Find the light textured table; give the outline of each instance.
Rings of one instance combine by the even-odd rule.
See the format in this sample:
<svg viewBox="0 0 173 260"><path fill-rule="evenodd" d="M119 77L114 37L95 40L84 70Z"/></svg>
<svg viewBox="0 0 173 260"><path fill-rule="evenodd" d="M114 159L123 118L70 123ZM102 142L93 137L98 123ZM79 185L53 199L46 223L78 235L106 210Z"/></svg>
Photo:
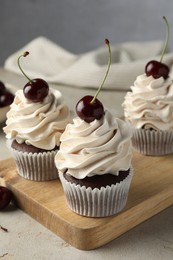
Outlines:
<svg viewBox="0 0 173 260"><path fill-rule="evenodd" d="M7 210L0 213L0 225L8 229L8 233L0 229L0 259L31 260L45 260L49 259L52 260L56 259L60 260L83 259L83 260L92 259L98 260L105 259L142 260L146 259L150 260L173 260L173 206L164 211L140 225L118 238L103 247L90 251L82 251L72 247L22 211L12 206ZM123 116L121 105L125 92L120 92L106 91L106 90L101 93L100 98L107 107L113 109L116 115ZM58 86L54 86L62 91L66 101L72 110L79 98L86 94L93 94L93 90L76 90L69 87ZM17 88L21 88L26 81L22 78L0 69L0 80L16 85ZM5 141L5 137L2 131L2 124L0 127L0 161L11 156L6 146Z"/></svg>

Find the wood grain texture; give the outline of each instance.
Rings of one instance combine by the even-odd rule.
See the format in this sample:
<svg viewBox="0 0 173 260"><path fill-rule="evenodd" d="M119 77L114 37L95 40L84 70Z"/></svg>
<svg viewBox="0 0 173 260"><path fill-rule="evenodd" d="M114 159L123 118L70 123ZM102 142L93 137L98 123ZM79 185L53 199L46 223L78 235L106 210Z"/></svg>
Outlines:
<svg viewBox="0 0 173 260"><path fill-rule="evenodd" d="M117 215L104 218L90 218L80 216L68 209L61 184L59 180L57 180L46 182L35 182L24 179L17 174L15 164L12 158L0 162L0 183L5 183L13 192L19 207L34 218L74 247L84 250L94 249L107 243L144 221L173 204L173 155L161 157L149 157L134 153L133 159L134 175L130 190L127 204L124 210Z"/></svg>

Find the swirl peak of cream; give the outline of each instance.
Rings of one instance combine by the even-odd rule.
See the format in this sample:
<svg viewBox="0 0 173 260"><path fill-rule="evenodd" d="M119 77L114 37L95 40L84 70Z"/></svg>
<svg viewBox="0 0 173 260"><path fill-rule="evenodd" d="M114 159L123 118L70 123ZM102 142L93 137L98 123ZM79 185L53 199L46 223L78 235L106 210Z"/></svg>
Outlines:
<svg viewBox="0 0 173 260"><path fill-rule="evenodd" d="M61 93L57 90L52 89L50 88L48 96L41 102L33 103L24 97L23 90L19 90L16 92L14 101L11 105L10 111L7 114L7 118L6 125L3 129L8 139L16 139L19 144L24 142L29 145L30 144L36 147L47 150L51 150L55 148L55 146L59 146L60 141L60 137L66 126L69 122L70 115L68 107L63 103L63 99Z"/></svg>
<svg viewBox="0 0 173 260"><path fill-rule="evenodd" d="M173 130L173 87L172 80L168 77L165 81L163 77L155 79L151 76L148 77L144 74L137 77L136 81L134 82L134 86L131 87L131 91L126 94L124 102L122 105L124 109L125 118L132 123L133 126L139 129L145 127L143 128L147 128L151 127L154 129L163 131L166 130Z"/></svg>
<svg viewBox="0 0 173 260"><path fill-rule="evenodd" d="M120 170L126 170L130 168L131 164L131 138L132 134L128 123L116 118L107 110L106 110L103 118L99 120L95 120L90 123L88 123L77 117L73 119L73 123L67 125L66 129L60 138L61 142L60 149L55 157L55 163L60 173L66 172L76 178L81 179L95 175L102 175L108 173L118 175Z"/></svg>

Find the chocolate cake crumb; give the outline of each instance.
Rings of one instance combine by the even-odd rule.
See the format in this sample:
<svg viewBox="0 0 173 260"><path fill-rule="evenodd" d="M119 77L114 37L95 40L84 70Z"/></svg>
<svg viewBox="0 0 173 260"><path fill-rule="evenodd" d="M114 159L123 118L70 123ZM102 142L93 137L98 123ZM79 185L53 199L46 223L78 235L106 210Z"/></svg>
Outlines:
<svg viewBox="0 0 173 260"><path fill-rule="evenodd" d="M119 171L119 175L118 176L108 173L109 174L99 175L95 175L91 177L86 177L83 179L78 179L66 173L63 174L64 178L71 183L75 183L76 185L85 186L86 188L91 187L92 189L96 188L100 189L102 187L111 186L112 184L116 184L121 182L122 181L129 175L130 169L126 170L128 171Z"/></svg>
<svg viewBox="0 0 173 260"><path fill-rule="evenodd" d="M12 145L11 145L13 149L16 149L14 150L30 153L39 153L48 152L49 150L38 148L32 145L28 145L25 143L21 143L21 144L19 143L15 140L13 140ZM55 148L50 151L58 150L59 148L57 145Z"/></svg>

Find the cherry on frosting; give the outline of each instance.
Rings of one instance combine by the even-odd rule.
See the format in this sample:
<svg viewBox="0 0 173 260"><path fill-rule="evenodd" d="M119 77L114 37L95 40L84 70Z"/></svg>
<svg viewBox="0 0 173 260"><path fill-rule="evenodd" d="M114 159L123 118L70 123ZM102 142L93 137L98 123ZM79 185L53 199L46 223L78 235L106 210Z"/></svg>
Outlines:
<svg viewBox="0 0 173 260"><path fill-rule="evenodd" d="M27 99L32 101L33 102L42 102L46 96L47 96L49 91L49 87L48 83L44 80L39 78L33 79L31 80L25 73L21 67L19 62L21 57L25 57L30 53L26 51L26 52L18 57L18 64L19 68L25 77L29 80L28 83L24 86L23 91L24 95Z"/></svg>
<svg viewBox="0 0 173 260"><path fill-rule="evenodd" d="M24 86L23 91L24 94L27 99L32 101L33 102L42 102L46 96L47 96L49 91L49 87L46 81L42 79L38 78L36 79L34 79L30 82L29 82Z"/></svg>
<svg viewBox="0 0 173 260"><path fill-rule="evenodd" d="M160 61L152 60L147 63L145 68L145 72L147 76L152 76L156 79L162 77L165 79L167 79L169 74L169 68L166 64L162 63L162 60L168 45L169 35L169 25L165 16L163 16L163 19L165 22L167 30L167 34L165 44L162 52Z"/></svg>
<svg viewBox="0 0 173 260"><path fill-rule="evenodd" d="M93 98L93 96L87 95L88 96L84 96L81 100L79 100L76 106L76 111L79 117L88 123L89 123L95 120L96 118L97 120L101 119L104 114L104 108L101 102L97 99L92 103L91 102Z"/></svg>
<svg viewBox="0 0 173 260"><path fill-rule="evenodd" d="M89 123L95 120L96 119L98 120L102 118L104 114L104 108L102 104L97 98L98 95L105 81L108 74L111 62L111 53L109 41L108 39L105 39L105 43L108 47L109 56L108 61L108 65L107 70L103 79L95 95L96 96L92 96L88 95L79 100L76 106L76 112L78 116L86 122Z"/></svg>
<svg viewBox="0 0 173 260"><path fill-rule="evenodd" d="M155 60L151 60L153 61L149 61L146 66L145 71L146 75L149 76L154 76L152 77L156 79L162 77L164 77L162 78L167 79L169 74L169 68L166 64L159 62Z"/></svg>

